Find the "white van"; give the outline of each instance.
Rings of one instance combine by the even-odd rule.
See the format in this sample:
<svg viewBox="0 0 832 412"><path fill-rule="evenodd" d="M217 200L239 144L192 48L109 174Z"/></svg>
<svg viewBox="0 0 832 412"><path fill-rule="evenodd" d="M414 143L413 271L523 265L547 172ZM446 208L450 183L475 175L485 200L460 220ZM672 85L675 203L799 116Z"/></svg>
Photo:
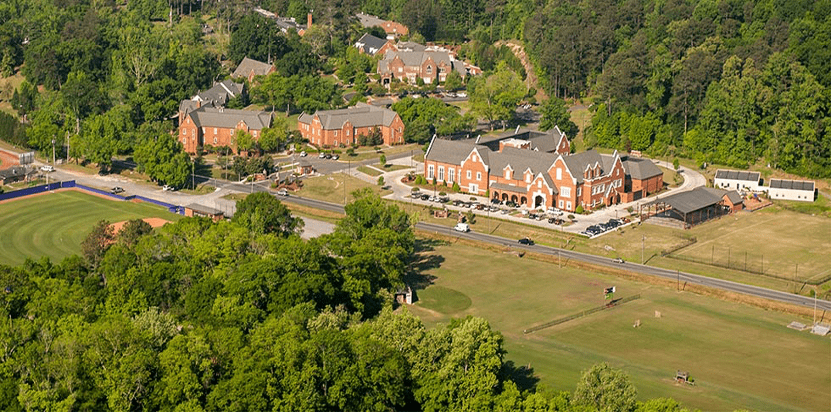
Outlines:
<svg viewBox="0 0 832 412"><path fill-rule="evenodd" d="M469 232L470 230L469 225L466 223L457 223L457 224L454 228L454 230L461 232Z"/></svg>

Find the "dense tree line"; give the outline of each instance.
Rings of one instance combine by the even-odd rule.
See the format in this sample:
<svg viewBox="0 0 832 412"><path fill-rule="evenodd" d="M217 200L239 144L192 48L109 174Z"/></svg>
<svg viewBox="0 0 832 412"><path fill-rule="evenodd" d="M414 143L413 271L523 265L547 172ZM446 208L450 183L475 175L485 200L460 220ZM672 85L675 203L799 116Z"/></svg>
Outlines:
<svg viewBox="0 0 832 412"><path fill-rule="evenodd" d="M233 220L215 223L205 218L187 218L154 231L141 220L128 222L118 234L106 220L97 224L83 244L84 256L73 256L56 263L44 258L18 267L0 266L0 316L0 409L7 411L56 410L116 410L240 411L263 410L428 410L568 411L572 410L679 411L679 404L669 399L636 402L636 391L625 374L602 363L586 371L573 394L520 387L515 379L524 373L505 361L502 337L483 319L469 317L430 329L409 312L392 312L392 296L414 259L414 236L410 216L366 191L346 207L347 216L336 225L335 233L305 242L297 235L303 226L273 195L257 193L240 202Z"/></svg>

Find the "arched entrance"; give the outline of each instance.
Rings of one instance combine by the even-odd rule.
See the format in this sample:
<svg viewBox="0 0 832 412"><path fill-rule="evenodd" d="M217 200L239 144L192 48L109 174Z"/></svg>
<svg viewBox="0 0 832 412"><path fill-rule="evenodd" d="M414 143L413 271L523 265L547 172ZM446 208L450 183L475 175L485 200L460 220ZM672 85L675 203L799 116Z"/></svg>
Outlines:
<svg viewBox="0 0 832 412"><path fill-rule="evenodd" d="M500 199L500 195L499 193L495 191L493 195L493 199L499 200Z"/></svg>
<svg viewBox="0 0 832 412"><path fill-rule="evenodd" d="M527 205L528 203L528 201L526 197L524 195L522 198L521 196L520 203L522 205Z"/></svg>
<svg viewBox="0 0 832 412"><path fill-rule="evenodd" d="M503 201L507 201L509 198L509 196L505 193L503 193L501 197L502 202Z"/></svg>
<svg viewBox="0 0 832 412"><path fill-rule="evenodd" d="M512 195L511 197L511 201L515 203L515 204L518 203L518 199L516 195Z"/></svg>
<svg viewBox="0 0 832 412"><path fill-rule="evenodd" d="M544 206L545 202L545 200L543 196L541 195L536 195L534 198L534 208L538 208Z"/></svg>

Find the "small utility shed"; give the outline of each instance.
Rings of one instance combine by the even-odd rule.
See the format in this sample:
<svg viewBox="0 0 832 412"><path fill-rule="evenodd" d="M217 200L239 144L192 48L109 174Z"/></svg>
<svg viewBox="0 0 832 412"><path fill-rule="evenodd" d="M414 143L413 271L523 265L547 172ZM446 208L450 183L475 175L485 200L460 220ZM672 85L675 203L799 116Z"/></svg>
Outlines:
<svg viewBox="0 0 832 412"><path fill-rule="evenodd" d="M223 219L224 215L222 211L216 209L201 205L197 204L190 204L185 207L185 217L207 217L211 218L215 222Z"/></svg>
<svg viewBox="0 0 832 412"><path fill-rule="evenodd" d="M688 191L678 193L646 204L639 207L639 212L643 220L655 216L681 220L686 228L728 214L741 210L743 206L742 198L737 191L714 188L699 187Z"/></svg>
<svg viewBox="0 0 832 412"><path fill-rule="evenodd" d="M803 181L776 179L771 179L768 189L770 199L803 201L812 202L815 198L815 185L813 181Z"/></svg>
<svg viewBox="0 0 832 412"><path fill-rule="evenodd" d="M760 176L760 172L740 171L719 169L715 176L714 183L714 187L725 189L734 189L738 191L752 191L757 192L761 190Z"/></svg>

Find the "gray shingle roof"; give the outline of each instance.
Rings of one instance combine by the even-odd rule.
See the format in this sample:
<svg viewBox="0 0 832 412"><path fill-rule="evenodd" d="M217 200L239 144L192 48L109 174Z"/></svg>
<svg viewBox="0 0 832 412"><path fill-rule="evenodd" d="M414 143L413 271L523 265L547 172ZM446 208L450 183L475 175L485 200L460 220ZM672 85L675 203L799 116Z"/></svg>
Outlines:
<svg viewBox="0 0 832 412"><path fill-rule="evenodd" d="M455 140L451 140L435 138L431 143L428 151L424 157L428 160L451 164L461 164L466 157L470 154L474 147L483 147L475 145L475 139ZM478 150L481 154L488 151L486 147L485 150Z"/></svg>
<svg viewBox="0 0 832 412"><path fill-rule="evenodd" d="M356 47L362 50L366 53L371 55L375 55L387 42L387 40L379 38L368 33L366 33L355 43L355 47Z"/></svg>
<svg viewBox="0 0 832 412"><path fill-rule="evenodd" d="M401 59L405 66L412 67L417 67L421 65L430 58L434 63L438 65L443 62L449 67L455 68L460 67L464 70L464 66L461 61L451 60L450 56L447 52L431 51L387 51L384 56L384 59L379 62L379 72L382 74L389 73L389 63L397 57ZM467 73L463 70L462 74Z"/></svg>
<svg viewBox="0 0 832 412"><path fill-rule="evenodd" d="M394 111L385 108L372 106L365 103L359 103L355 106L344 109L317 111L314 115L319 117L324 130L340 129L348 120L354 127L390 126L397 115ZM314 116L305 115L305 113L298 117L299 122L310 124Z"/></svg>
<svg viewBox="0 0 832 412"><path fill-rule="evenodd" d="M190 209L199 213L211 215L220 215L224 213L217 209L202 205L194 203L185 206L185 208Z"/></svg>
<svg viewBox="0 0 832 412"><path fill-rule="evenodd" d="M722 179L739 180L754 182L756 185L759 181L760 177L760 172L741 171L718 169L715 178Z"/></svg>
<svg viewBox="0 0 832 412"><path fill-rule="evenodd" d="M512 178L516 180L523 180L523 175L526 170L530 170L536 177L538 173L546 173L558 157L549 153L509 147L505 147L502 152L493 152L489 154L490 167L489 172L491 176L504 176L506 166L509 166L513 169ZM547 181L550 186L554 187L553 182Z"/></svg>
<svg viewBox="0 0 832 412"><path fill-rule="evenodd" d="M507 184L495 182L490 185L490 188L500 190L524 194L527 193L527 188L523 187L514 186Z"/></svg>
<svg viewBox="0 0 832 412"><path fill-rule="evenodd" d="M190 113L192 118L197 127L235 128L240 121L244 121L249 128L255 130L260 130L271 126L272 122L272 114L264 111L235 110L229 109L220 109L204 106Z"/></svg>
<svg viewBox="0 0 832 412"><path fill-rule="evenodd" d="M609 169L605 169L605 163L600 154L594 150L589 150L589 151L562 157L571 175L575 178L577 183L583 182L583 173L588 165L593 166L596 164L600 164L602 169L602 173L607 173Z"/></svg>
<svg viewBox="0 0 832 412"><path fill-rule="evenodd" d="M262 62L245 57L242 61L237 67L232 76L236 78L241 77L248 77L251 72L254 72L254 75L267 75L272 68L272 65L267 63Z"/></svg>
<svg viewBox="0 0 832 412"><path fill-rule="evenodd" d="M634 158L627 158L623 163L625 174L630 176L632 179L641 180L647 179L656 176L660 175L663 173L653 162L648 159Z"/></svg>
<svg viewBox="0 0 832 412"><path fill-rule="evenodd" d="M719 189L702 187L698 187L691 190L679 193L652 202L649 204L664 203L669 205L674 209L682 213L689 213L707 207L712 206L720 202L727 191Z"/></svg>
<svg viewBox="0 0 832 412"><path fill-rule="evenodd" d="M180 102L179 111L184 113L188 113L192 111L197 109L199 106L198 102L193 100L184 100Z"/></svg>
<svg viewBox="0 0 832 412"><path fill-rule="evenodd" d="M397 42L396 49L408 52L422 52L426 50L426 46L415 42L407 41Z"/></svg>
<svg viewBox="0 0 832 412"><path fill-rule="evenodd" d="M235 83L230 80L225 80L225 81L217 83L210 89L196 95L192 100L199 100L203 102L203 105L207 104L211 104L215 106L224 106L229 99L236 97L242 94L244 89L244 83Z"/></svg>
<svg viewBox="0 0 832 412"><path fill-rule="evenodd" d="M814 192L814 181L802 181L779 179L771 179L769 186L772 188L787 189L803 191L809 191Z"/></svg>
<svg viewBox="0 0 832 412"><path fill-rule="evenodd" d="M362 13L358 13L356 16L362 26L367 28L377 26L383 26L385 21L375 16L370 15Z"/></svg>

